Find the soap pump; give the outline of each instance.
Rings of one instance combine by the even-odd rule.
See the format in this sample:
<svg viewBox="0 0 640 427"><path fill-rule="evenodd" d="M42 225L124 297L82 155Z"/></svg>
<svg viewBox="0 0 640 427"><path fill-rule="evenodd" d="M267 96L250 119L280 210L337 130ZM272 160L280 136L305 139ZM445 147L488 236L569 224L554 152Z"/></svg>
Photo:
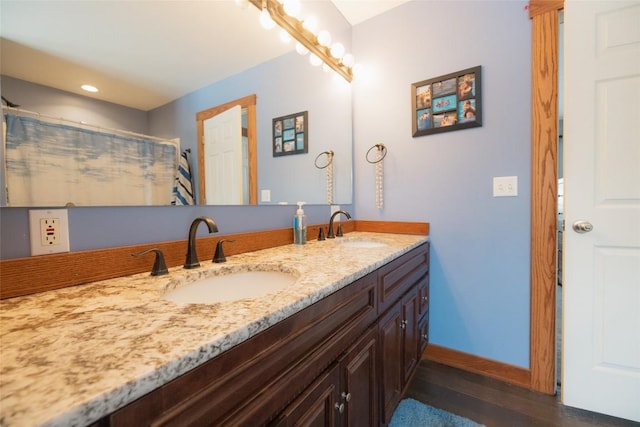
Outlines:
<svg viewBox="0 0 640 427"><path fill-rule="evenodd" d="M294 217L293 220L294 244L305 244L307 239L307 220L302 207L304 204L304 202L297 202L298 208Z"/></svg>

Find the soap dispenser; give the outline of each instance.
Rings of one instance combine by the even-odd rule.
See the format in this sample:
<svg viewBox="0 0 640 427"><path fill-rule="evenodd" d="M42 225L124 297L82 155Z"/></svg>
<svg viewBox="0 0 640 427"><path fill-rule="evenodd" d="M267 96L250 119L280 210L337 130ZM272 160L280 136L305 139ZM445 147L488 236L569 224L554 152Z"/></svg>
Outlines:
<svg viewBox="0 0 640 427"><path fill-rule="evenodd" d="M294 217L293 221L294 243L302 245L306 243L307 237L307 220L302 207L305 202L297 202L298 208Z"/></svg>

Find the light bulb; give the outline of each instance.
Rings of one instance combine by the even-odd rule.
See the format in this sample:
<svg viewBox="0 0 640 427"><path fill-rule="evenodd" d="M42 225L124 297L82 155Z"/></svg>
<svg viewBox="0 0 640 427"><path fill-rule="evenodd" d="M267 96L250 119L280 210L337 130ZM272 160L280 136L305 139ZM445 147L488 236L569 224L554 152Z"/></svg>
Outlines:
<svg viewBox="0 0 640 427"><path fill-rule="evenodd" d="M339 59L343 57L345 53L345 47L341 43L337 42L331 46L331 54L334 58Z"/></svg>
<svg viewBox="0 0 640 427"><path fill-rule="evenodd" d="M312 53L310 56L309 60L312 66L318 66L322 64L322 60L316 55Z"/></svg>
<svg viewBox="0 0 640 427"><path fill-rule="evenodd" d="M315 16L310 16L304 20L303 23L303 28L304 28L310 32L315 35L318 29L318 22Z"/></svg>
<svg viewBox="0 0 640 427"><path fill-rule="evenodd" d="M249 4L249 0L235 0L236 5L242 9L244 9L243 10L247 8Z"/></svg>
<svg viewBox="0 0 640 427"><path fill-rule="evenodd" d="M279 33L279 37L282 42L284 43L288 43L290 42L292 38L288 32L286 30L282 29L281 29Z"/></svg>
<svg viewBox="0 0 640 427"><path fill-rule="evenodd" d="M94 92L92 93L98 92L98 88L92 85L87 84L83 84L82 86L81 84L81 89L82 89L88 92Z"/></svg>
<svg viewBox="0 0 640 427"><path fill-rule="evenodd" d="M345 66L349 67L353 67L353 66L355 62L354 58L352 54L347 54L342 58L342 62Z"/></svg>
<svg viewBox="0 0 640 427"><path fill-rule="evenodd" d="M298 18L301 10L301 5L299 0L285 0L283 4L283 6L285 13L291 17Z"/></svg>
<svg viewBox="0 0 640 427"><path fill-rule="evenodd" d="M259 18L260 24L264 29L269 30L275 27L275 23L272 19L269 13L266 9L263 9L260 13Z"/></svg>
<svg viewBox="0 0 640 427"><path fill-rule="evenodd" d="M321 30L318 34L317 39L318 43L323 46L325 47L329 47L331 43L331 37L330 33L326 30Z"/></svg>
<svg viewBox="0 0 640 427"><path fill-rule="evenodd" d="M299 54L304 56L305 55L309 52L308 48L303 45L302 43L298 42L296 44L296 50Z"/></svg>

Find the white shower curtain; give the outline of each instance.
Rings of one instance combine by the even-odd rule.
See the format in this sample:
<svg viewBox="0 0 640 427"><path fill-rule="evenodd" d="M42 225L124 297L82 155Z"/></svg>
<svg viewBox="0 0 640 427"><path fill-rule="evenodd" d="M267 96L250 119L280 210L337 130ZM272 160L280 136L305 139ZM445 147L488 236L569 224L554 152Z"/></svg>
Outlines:
<svg viewBox="0 0 640 427"><path fill-rule="evenodd" d="M107 132L89 130L79 127L49 122L35 118L6 113L6 178L8 206L80 206L167 205L171 204L174 183L179 157L179 142L118 135Z"/></svg>

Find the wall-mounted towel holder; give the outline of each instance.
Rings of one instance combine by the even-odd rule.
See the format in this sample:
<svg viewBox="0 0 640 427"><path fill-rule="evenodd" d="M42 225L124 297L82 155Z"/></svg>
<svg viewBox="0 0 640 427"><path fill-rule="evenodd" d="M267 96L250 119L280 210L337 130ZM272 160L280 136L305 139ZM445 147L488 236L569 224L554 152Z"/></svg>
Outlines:
<svg viewBox="0 0 640 427"><path fill-rule="evenodd" d="M365 156L366 160L370 163L375 165L375 204L378 209L383 209L383 164L382 160L385 158L388 151L385 145L381 143L378 143L371 147L367 152ZM370 161L370 154L375 148L375 159Z"/></svg>
<svg viewBox="0 0 640 427"><path fill-rule="evenodd" d="M333 162L334 152L331 150L320 153L317 157L314 162L315 167L319 169L327 169L327 203L331 205L333 202Z"/></svg>

